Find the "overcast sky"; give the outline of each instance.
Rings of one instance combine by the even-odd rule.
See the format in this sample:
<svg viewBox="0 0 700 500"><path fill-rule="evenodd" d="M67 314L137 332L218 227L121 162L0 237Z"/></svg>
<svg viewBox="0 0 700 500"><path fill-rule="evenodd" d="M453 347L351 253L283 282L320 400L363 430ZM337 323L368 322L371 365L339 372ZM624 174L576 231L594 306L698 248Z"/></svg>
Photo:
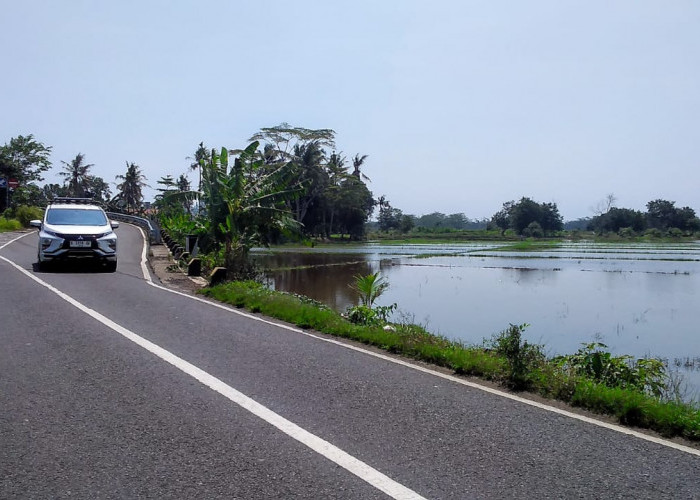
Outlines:
<svg viewBox="0 0 700 500"><path fill-rule="evenodd" d="M553 1L489 0L192 1L0 0L0 43L2 58L0 77L0 144L27 133L53 148L54 167L45 180L57 183L61 163L83 152L94 173L109 182L126 170L126 161L138 163L154 188L159 177L188 172L188 159L202 140L208 147L242 148L257 130L287 122L293 126L335 129L337 148L350 158L358 153L369 155L364 169L374 196L385 195L393 206L411 214L464 212L470 218L490 217L506 201L527 196L539 202L556 202L565 220L592 215L592 207L613 192L620 207L644 210L647 202L660 197L700 211L700 2L693 0Z"/></svg>

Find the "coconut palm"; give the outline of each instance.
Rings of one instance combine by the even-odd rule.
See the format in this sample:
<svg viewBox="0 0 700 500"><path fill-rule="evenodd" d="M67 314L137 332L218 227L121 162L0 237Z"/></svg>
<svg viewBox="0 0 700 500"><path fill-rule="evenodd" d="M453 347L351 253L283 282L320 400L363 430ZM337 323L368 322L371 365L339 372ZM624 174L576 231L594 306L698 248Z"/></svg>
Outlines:
<svg viewBox="0 0 700 500"><path fill-rule="evenodd" d="M190 170L198 170L199 176L198 190L201 191L202 189L202 164L207 162L210 158L210 154L209 150L205 147L203 142L200 143L193 157L186 157L193 161L190 165Z"/></svg>
<svg viewBox="0 0 700 500"><path fill-rule="evenodd" d="M363 305L367 307L372 308L374 301L388 289L389 284L386 278L380 276L379 272L367 275L356 275L354 278L356 282L350 286L360 294L360 299Z"/></svg>
<svg viewBox="0 0 700 500"><path fill-rule="evenodd" d="M368 181L371 180L365 174L361 173L361 167L364 163L368 155L362 155L356 154L353 160L353 170L352 175L359 179L363 178Z"/></svg>
<svg viewBox="0 0 700 500"><path fill-rule="evenodd" d="M131 212L138 210L141 205L143 199L142 188L147 186L145 177L136 163L130 163L126 162L127 169L125 174L116 176L117 180L124 181L116 186L119 191L118 197L124 204L127 210Z"/></svg>
<svg viewBox="0 0 700 500"><path fill-rule="evenodd" d="M63 161L63 171L58 173L67 180L65 182L68 196L82 197L86 195L87 190L88 192L89 171L93 164L84 164L84 154L78 153L74 159L70 163Z"/></svg>

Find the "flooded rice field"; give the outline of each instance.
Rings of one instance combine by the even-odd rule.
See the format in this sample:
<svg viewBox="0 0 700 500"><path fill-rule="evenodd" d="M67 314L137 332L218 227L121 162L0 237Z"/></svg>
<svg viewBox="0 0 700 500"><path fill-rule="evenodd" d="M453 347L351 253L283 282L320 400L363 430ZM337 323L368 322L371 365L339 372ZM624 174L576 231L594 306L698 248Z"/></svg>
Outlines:
<svg viewBox="0 0 700 500"><path fill-rule="evenodd" d="M691 397L700 395L700 330L697 319L700 302L700 242L676 244L603 244L588 242L569 242L542 250L504 250L503 243L386 245L371 243L353 246L335 246L324 248L288 248L256 252L256 258L266 274L272 288L306 295L341 311L357 303L358 298L349 286L355 275L380 271L389 281L390 287L378 300L379 305L399 304L393 320L421 323L434 333L469 343L478 343L512 324L530 324L525 333L529 341L542 344L549 355L573 353L584 343L598 341L607 344L613 353L666 358L671 367L684 375Z"/></svg>

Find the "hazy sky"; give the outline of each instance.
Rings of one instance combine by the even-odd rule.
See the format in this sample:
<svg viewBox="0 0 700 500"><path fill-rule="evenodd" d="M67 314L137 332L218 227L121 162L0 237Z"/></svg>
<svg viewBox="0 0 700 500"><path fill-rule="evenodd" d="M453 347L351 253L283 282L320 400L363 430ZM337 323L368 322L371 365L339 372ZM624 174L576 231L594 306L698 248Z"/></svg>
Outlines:
<svg viewBox="0 0 700 500"><path fill-rule="evenodd" d="M112 183L131 161L141 166L152 187L160 177L188 172L189 157L202 140L209 147L241 148L258 129L287 122L294 126L335 129L337 149L346 155L369 154L364 169L374 196L385 195L393 206L411 214L464 212L470 219L490 216L509 200L527 196L539 202L556 202L565 220L592 215L591 208L612 192L622 207L644 210L647 202L660 197L700 211L700 2L693 0L565 1L480 0L196 1L0 0L0 43L2 58L0 77L0 145L16 136L30 134L53 149L54 167L45 180L57 183L61 163L82 152L97 174Z"/></svg>

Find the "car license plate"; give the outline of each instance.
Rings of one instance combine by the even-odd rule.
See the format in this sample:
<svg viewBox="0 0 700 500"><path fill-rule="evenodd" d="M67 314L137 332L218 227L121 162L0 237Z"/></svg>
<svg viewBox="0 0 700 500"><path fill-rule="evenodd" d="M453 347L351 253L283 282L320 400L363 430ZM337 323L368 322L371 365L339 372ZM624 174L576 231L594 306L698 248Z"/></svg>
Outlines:
<svg viewBox="0 0 700 500"><path fill-rule="evenodd" d="M74 241L70 241L70 247L75 248L90 248L91 246L91 241L87 240L76 240Z"/></svg>

